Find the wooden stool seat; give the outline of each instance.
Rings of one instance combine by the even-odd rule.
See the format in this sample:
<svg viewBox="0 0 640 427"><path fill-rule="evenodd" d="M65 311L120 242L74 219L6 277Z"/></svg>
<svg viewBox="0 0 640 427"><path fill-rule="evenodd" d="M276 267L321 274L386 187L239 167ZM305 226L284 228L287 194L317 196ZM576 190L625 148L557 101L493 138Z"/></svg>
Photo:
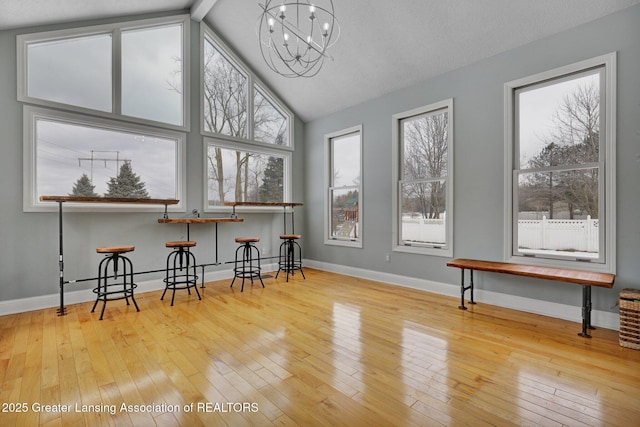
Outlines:
<svg viewBox="0 0 640 427"><path fill-rule="evenodd" d="M166 248L195 247L197 243L196 241L195 241L170 241L165 243Z"/></svg>
<svg viewBox="0 0 640 427"><path fill-rule="evenodd" d="M293 240L300 239L301 237L301 235L297 234L283 234L279 236L281 240L282 239L287 240L291 239Z"/></svg>
<svg viewBox="0 0 640 427"><path fill-rule="evenodd" d="M131 252L135 250L135 246L129 245L130 246L124 245L126 246L113 246L97 247L96 250L97 253L124 253Z"/></svg>
<svg viewBox="0 0 640 427"><path fill-rule="evenodd" d="M255 243L260 241L260 238L256 237L239 237L235 238L235 240L236 243Z"/></svg>

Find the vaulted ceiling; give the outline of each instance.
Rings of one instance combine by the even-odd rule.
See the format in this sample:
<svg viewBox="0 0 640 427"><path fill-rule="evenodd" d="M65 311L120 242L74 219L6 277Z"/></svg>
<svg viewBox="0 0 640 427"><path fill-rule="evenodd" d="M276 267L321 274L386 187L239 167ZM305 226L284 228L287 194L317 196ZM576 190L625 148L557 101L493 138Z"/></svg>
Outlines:
<svg viewBox="0 0 640 427"><path fill-rule="evenodd" d="M447 72L508 50L594 20L637 4L640 0L403 0L333 0L341 29L340 38L330 53L334 61L326 61L320 73L312 78L284 78L271 71L263 61L256 36L256 25L262 0L0 0L0 30L27 26L175 10L190 9L194 20L203 19L292 109L304 122L315 119Z"/></svg>

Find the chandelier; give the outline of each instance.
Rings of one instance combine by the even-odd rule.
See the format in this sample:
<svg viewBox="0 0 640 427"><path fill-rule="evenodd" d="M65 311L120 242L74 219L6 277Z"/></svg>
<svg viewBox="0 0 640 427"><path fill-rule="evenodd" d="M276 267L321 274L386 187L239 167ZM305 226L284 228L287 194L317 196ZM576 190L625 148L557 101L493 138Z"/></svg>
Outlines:
<svg viewBox="0 0 640 427"><path fill-rule="evenodd" d="M285 77L313 77L319 72L326 58L334 59L327 53L327 49L334 45L339 37L340 29L334 14L333 0L317 0L313 2L307 0L297 1L276 1L266 0L264 4L260 4L262 12L258 20L257 30L261 52L266 63L275 72Z"/></svg>

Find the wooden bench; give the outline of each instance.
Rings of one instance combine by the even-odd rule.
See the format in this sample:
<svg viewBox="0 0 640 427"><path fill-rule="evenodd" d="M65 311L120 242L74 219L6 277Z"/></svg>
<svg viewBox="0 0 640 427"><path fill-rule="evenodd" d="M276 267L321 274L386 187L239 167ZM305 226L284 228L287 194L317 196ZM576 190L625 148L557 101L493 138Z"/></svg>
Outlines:
<svg viewBox="0 0 640 427"><path fill-rule="evenodd" d="M577 284L583 286L582 299L582 332L577 335L590 338L587 329L595 329L591 324L591 287L595 286L607 288L613 288L615 274L584 271L580 270L529 265L468 259L455 259L448 262L447 266L461 268L461 304L458 309L466 310L464 303L465 292L470 289L470 304L475 304L473 295L474 287L473 274L474 270L522 276ZM465 269L470 270L470 284L465 287L464 280Z"/></svg>

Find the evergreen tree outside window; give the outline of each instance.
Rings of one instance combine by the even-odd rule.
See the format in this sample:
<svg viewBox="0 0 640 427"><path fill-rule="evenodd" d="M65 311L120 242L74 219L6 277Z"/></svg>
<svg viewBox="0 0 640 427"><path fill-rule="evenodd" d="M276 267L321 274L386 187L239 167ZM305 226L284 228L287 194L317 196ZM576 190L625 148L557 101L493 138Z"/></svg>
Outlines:
<svg viewBox="0 0 640 427"><path fill-rule="evenodd" d="M124 197L137 198L150 198L145 187L145 183L141 181L141 177L134 173L130 162L126 161L121 167L118 176L110 179L108 183L108 190L105 194L105 197L124 198Z"/></svg>
<svg viewBox="0 0 640 427"><path fill-rule="evenodd" d="M262 184L259 188L259 201L284 201L284 160L285 159L273 156L269 156L266 167L264 171L263 180Z"/></svg>
<svg viewBox="0 0 640 427"><path fill-rule="evenodd" d="M96 197L99 195L94 191L95 187L91 182L90 178L89 178L85 172L78 180L74 185L71 195L71 196L86 197Z"/></svg>

